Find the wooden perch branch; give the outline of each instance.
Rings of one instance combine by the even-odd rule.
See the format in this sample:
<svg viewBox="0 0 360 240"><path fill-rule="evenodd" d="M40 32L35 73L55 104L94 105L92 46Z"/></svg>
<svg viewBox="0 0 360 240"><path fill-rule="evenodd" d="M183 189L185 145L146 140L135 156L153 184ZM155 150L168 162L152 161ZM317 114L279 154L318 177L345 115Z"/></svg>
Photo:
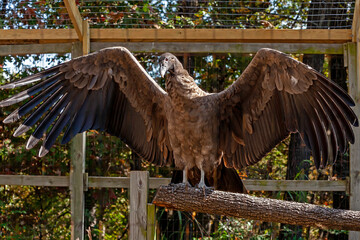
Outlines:
<svg viewBox="0 0 360 240"><path fill-rule="evenodd" d="M186 188L182 186L174 185L169 185L160 187L153 201L154 205L189 212L198 212L244 218L269 222L276 222L295 225L299 225L316 227L324 229L332 229L360 231L360 211L355 211L326 208L311 204L301 203L279 200L255 197L245 194L241 194L218 191L208 191L205 196L203 190L190 187Z"/></svg>

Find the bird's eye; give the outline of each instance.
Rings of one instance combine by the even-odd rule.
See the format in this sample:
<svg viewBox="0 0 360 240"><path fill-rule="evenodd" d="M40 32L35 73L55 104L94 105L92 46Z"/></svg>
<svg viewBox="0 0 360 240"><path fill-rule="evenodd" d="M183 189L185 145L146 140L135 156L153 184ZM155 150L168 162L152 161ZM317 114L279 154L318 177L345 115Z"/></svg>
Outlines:
<svg viewBox="0 0 360 240"><path fill-rule="evenodd" d="M168 61L168 58L165 58L165 61Z"/></svg>

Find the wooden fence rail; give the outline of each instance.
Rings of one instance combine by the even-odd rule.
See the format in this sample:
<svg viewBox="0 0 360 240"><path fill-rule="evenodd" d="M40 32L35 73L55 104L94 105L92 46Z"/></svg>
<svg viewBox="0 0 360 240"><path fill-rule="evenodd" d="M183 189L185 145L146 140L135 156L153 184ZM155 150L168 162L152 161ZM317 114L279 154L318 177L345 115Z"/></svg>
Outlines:
<svg viewBox="0 0 360 240"><path fill-rule="evenodd" d="M327 180L271 180L243 179L244 183L248 191L329 191L327 192L336 191L344 191L348 192L348 188L349 184L348 180L327 181ZM24 185L33 186L56 187L70 187L70 176L60 176L16 175L0 175L0 185ZM84 175L84 188L130 188L130 177L107 177L91 176L87 177ZM156 189L163 185L169 184L171 180L170 178L163 178L149 177L149 189Z"/></svg>
<svg viewBox="0 0 360 240"><path fill-rule="evenodd" d="M130 231L129 235L130 239L138 240L142 239L153 240L155 236L155 222L156 214L154 205L148 203L148 190L158 188L162 185L170 184L171 178L161 178L149 177L148 171L131 171L129 177L111 177L89 176L85 172L83 175L83 186L79 186L79 183L71 181L71 176L50 176L28 175L0 175L0 185L19 185L53 187L67 187L71 189L77 188L86 191L90 188L126 188L130 190L130 217L129 221L130 227ZM253 191L349 191L349 182L346 180L331 181L321 180L316 181L302 180L265 180L243 179L244 183L248 190ZM78 221L80 222L72 227L73 235L83 237L83 221ZM75 218L80 220L84 217L82 213L78 213L74 212ZM81 199L79 196L77 199Z"/></svg>

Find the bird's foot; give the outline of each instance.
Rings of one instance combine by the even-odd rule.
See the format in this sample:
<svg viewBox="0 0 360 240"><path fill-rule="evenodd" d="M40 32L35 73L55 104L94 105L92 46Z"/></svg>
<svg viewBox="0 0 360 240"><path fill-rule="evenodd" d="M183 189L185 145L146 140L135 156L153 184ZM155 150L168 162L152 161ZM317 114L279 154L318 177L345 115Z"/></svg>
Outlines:
<svg viewBox="0 0 360 240"><path fill-rule="evenodd" d="M213 192L215 189L214 187L209 187L205 185L207 184L203 184L199 183L197 186L197 188L201 189L203 192L205 197Z"/></svg>
<svg viewBox="0 0 360 240"><path fill-rule="evenodd" d="M185 190L186 190L191 187L192 187L190 183L188 182L184 182L180 183L175 183L177 184L172 183L168 184L173 187L173 189L172 187L173 191L180 188L185 188Z"/></svg>

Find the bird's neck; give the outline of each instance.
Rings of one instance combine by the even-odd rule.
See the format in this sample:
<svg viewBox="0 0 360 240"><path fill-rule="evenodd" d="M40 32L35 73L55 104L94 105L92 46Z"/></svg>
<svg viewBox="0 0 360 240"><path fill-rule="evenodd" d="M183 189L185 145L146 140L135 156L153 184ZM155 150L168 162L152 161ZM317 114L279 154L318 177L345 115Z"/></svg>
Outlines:
<svg viewBox="0 0 360 240"><path fill-rule="evenodd" d="M181 68L174 68L167 77L166 84L166 89L172 99L179 98L183 99L182 100L186 99L190 99L202 96L207 95L204 91L199 88L192 78L185 69L181 66Z"/></svg>

